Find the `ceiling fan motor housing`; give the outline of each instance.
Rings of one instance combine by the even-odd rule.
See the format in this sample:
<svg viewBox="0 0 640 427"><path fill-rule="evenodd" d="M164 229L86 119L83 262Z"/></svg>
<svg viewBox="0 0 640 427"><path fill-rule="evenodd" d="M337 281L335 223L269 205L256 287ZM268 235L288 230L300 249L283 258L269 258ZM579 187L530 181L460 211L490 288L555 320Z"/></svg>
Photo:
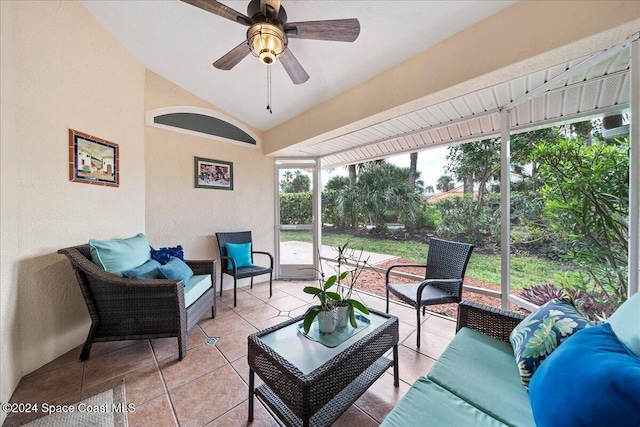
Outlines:
<svg viewBox="0 0 640 427"><path fill-rule="evenodd" d="M261 62L267 65L273 64L276 60L284 51L288 43L287 37L279 27L273 24L264 22L265 23L255 23L247 30L247 39L252 53L259 58Z"/></svg>
<svg viewBox="0 0 640 427"><path fill-rule="evenodd" d="M247 32L247 40L251 51L253 55L258 57L263 64L270 65L275 63L277 58L282 55L288 44L288 40L284 32L284 26L287 20L286 11L281 7L274 9L271 4L257 0L252 0L247 7L247 15L251 18L252 24Z"/></svg>

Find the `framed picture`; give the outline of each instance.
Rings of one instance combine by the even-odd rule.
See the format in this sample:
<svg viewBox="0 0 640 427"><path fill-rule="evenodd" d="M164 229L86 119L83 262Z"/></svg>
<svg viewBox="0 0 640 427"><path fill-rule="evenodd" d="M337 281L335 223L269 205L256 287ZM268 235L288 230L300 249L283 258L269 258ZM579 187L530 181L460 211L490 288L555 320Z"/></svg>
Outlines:
<svg viewBox="0 0 640 427"><path fill-rule="evenodd" d="M233 190L233 163L217 160L194 157L195 181L195 188L204 188L226 190Z"/></svg>
<svg viewBox="0 0 640 427"><path fill-rule="evenodd" d="M119 187L119 148L117 144L98 138L89 135L69 128L69 181L105 186Z"/></svg>

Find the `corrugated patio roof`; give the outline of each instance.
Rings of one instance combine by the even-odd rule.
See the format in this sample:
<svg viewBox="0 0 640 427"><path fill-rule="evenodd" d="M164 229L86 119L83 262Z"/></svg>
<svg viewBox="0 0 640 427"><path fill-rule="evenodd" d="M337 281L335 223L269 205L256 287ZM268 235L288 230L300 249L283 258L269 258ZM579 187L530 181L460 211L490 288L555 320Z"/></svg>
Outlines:
<svg viewBox="0 0 640 427"><path fill-rule="evenodd" d="M512 132L521 132L560 122L573 122L593 117L610 115L629 108L630 90L630 52L626 43L604 52L564 63L433 105L403 114L361 129L319 142L294 145L280 151L277 155L287 157L318 157L322 159L322 168L329 168L381 158L400 153L479 140L500 136L500 109L510 108ZM598 56L603 57L601 61L593 63Z"/></svg>

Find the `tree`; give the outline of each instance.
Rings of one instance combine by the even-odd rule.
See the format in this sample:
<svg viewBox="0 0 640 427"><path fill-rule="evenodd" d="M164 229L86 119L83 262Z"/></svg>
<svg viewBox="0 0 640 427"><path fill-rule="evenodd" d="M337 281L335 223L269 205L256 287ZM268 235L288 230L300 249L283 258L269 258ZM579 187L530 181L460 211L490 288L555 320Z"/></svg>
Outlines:
<svg viewBox="0 0 640 427"><path fill-rule="evenodd" d="M358 179L357 194L358 207L369 220L374 223L377 230L382 230L385 226L384 215L389 210L400 210L409 218L414 217L422 205L422 187L413 188L408 183L408 177L409 169L382 162L380 163L369 163L363 170Z"/></svg>
<svg viewBox="0 0 640 427"><path fill-rule="evenodd" d="M547 128L511 135L511 157L512 167L516 170L524 171L524 165L530 165L530 178L536 178L538 165L536 159L532 157L532 153L539 143L553 144L562 139L560 129L556 127Z"/></svg>
<svg viewBox="0 0 640 427"><path fill-rule="evenodd" d="M306 192L310 191L311 185L310 179L308 175L304 174L300 170L296 170L296 171L291 180L291 176L286 173L290 171L285 172L284 176L281 181L280 185L281 189L284 193L299 193Z"/></svg>
<svg viewBox="0 0 640 427"><path fill-rule="evenodd" d="M283 190L286 185L290 183L293 178L294 175L293 174L290 170L286 170L283 174L280 184L281 190Z"/></svg>
<svg viewBox="0 0 640 427"><path fill-rule="evenodd" d="M351 229L356 229L358 226L358 216L357 205L358 191L357 186L358 176L363 172L373 167L386 163L385 159L379 160L348 165L347 167L349 175L349 187L348 191L341 191L338 197L338 203L342 215L350 218Z"/></svg>
<svg viewBox="0 0 640 427"><path fill-rule="evenodd" d="M428 198L434 195L435 191L434 187L430 185L429 185L425 187L425 194L427 198Z"/></svg>
<svg viewBox="0 0 640 427"><path fill-rule="evenodd" d="M413 152L415 153L410 153L410 158L409 175L408 177L409 185L414 188L416 187L417 171L417 166L418 152Z"/></svg>
<svg viewBox="0 0 640 427"><path fill-rule="evenodd" d="M350 186L350 181L348 177L342 176L333 176L326 184L325 189L328 190L341 190L346 188Z"/></svg>
<svg viewBox="0 0 640 427"><path fill-rule="evenodd" d="M478 182L478 207L483 204L484 196L487 190L487 184L490 179L496 177L500 167L500 148L499 137L490 139L467 143L449 147L447 172L455 174L456 178L464 182L467 192L470 187L473 192L473 182Z"/></svg>
<svg viewBox="0 0 640 427"><path fill-rule="evenodd" d="M357 171L356 164L350 164L352 165L348 165L349 178L350 186L355 187L357 180Z"/></svg>
<svg viewBox="0 0 640 427"><path fill-rule="evenodd" d="M339 205L343 211L346 217L347 212L350 219L350 224L352 229L356 229L358 225L358 217L354 201L355 197L356 188L357 180L357 169L356 164L351 164L353 165L348 165L350 188L349 186L349 193L340 195L342 196L339 200Z"/></svg>
<svg viewBox="0 0 640 427"><path fill-rule="evenodd" d="M454 183L453 178L449 175L442 175L440 178L439 176L436 187L439 191L445 192L449 191L453 189L455 184Z"/></svg>
<svg viewBox="0 0 640 427"><path fill-rule="evenodd" d="M570 253L571 259L587 271L594 284L609 296L613 295L622 301L626 297L627 283L628 226L627 219L629 211L628 198L629 143L628 139L616 146L595 140L589 147L582 139L565 139L552 144L539 144L532 154L540 164L539 172L546 184L541 194L545 201L545 216L551 228L569 238L573 243L574 250Z"/></svg>

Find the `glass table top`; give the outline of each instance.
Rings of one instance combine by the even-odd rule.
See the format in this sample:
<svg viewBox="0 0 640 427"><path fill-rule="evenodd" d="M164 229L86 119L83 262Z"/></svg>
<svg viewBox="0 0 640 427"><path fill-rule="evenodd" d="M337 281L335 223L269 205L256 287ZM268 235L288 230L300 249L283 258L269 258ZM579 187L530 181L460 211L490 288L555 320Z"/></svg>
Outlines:
<svg viewBox="0 0 640 427"><path fill-rule="evenodd" d="M271 348L298 369L304 374L308 374L320 367L353 344L377 329L381 325L386 322L389 318L372 312L366 316L370 322L369 326L335 347L331 348L308 338L300 331L298 326L302 319L291 324L260 336L260 340Z"/></svg>

